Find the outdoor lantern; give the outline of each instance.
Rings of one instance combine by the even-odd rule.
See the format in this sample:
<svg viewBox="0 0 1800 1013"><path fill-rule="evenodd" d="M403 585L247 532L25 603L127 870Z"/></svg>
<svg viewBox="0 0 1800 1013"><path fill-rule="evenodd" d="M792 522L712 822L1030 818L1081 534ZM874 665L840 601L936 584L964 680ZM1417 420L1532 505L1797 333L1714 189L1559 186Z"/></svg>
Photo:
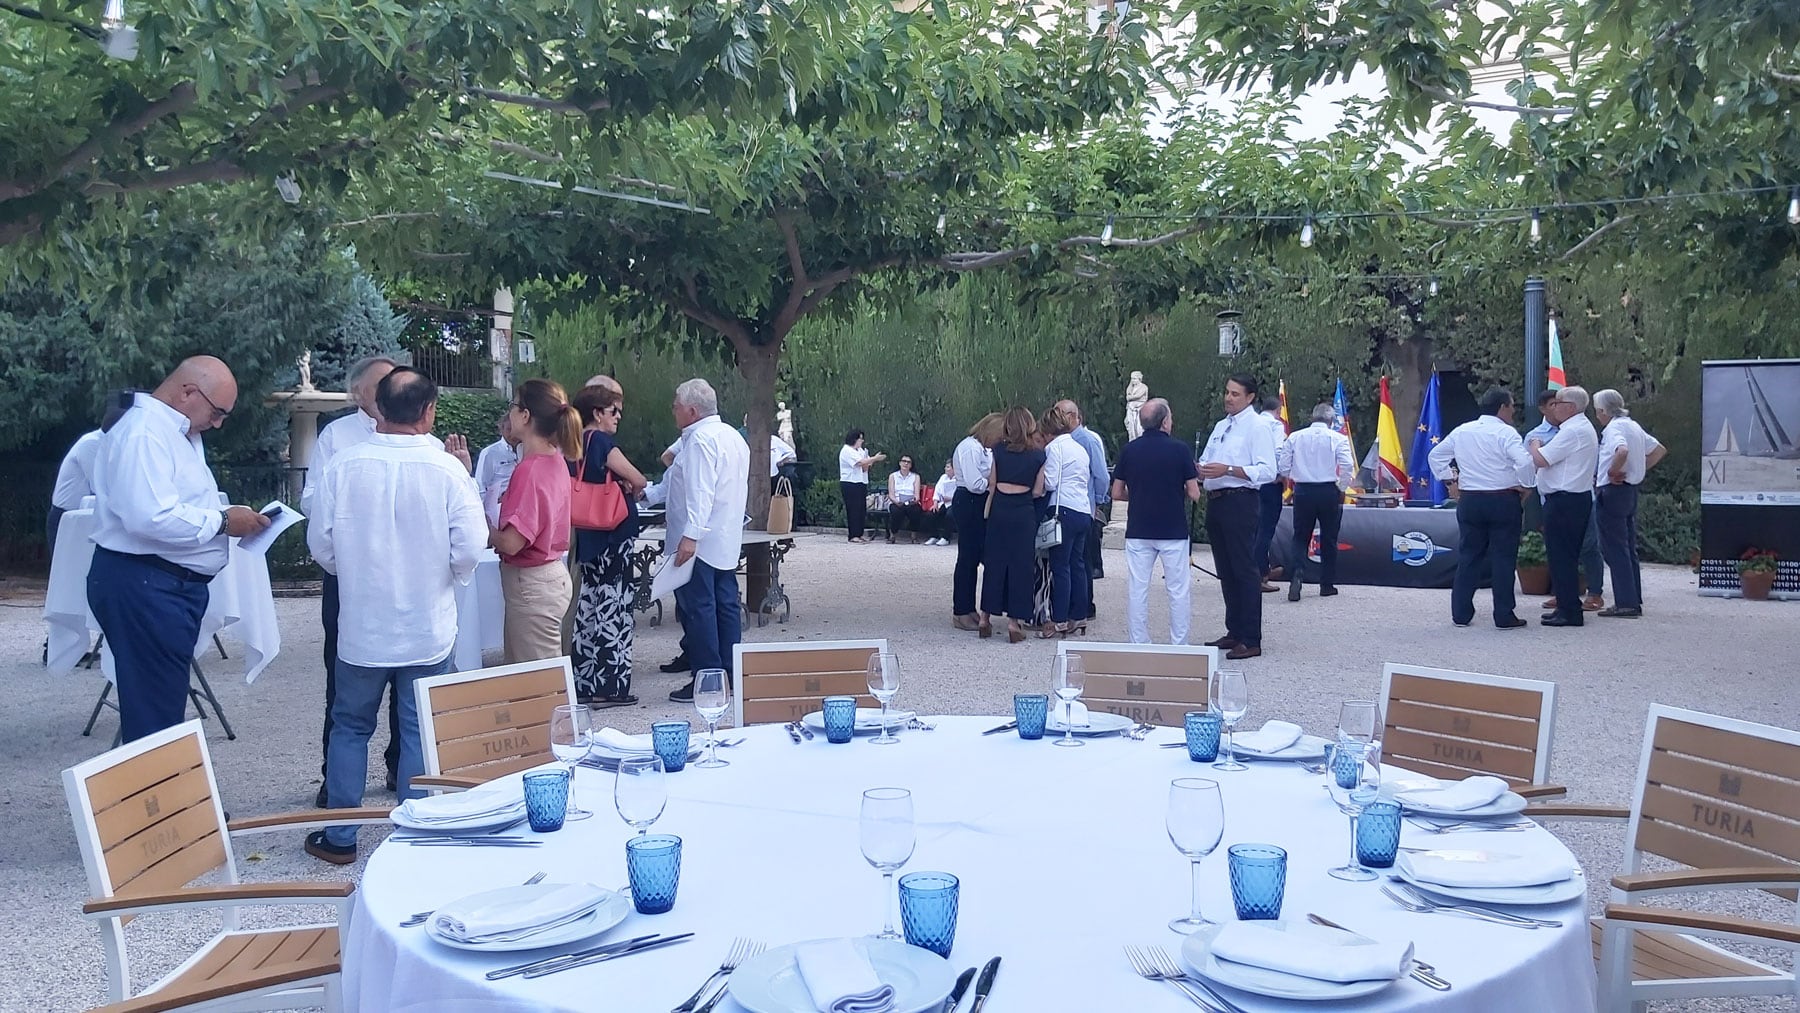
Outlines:
<svg viewBox="0 0 1800 1013"><path fill-rule="evenodd" d="M1235 357L1241 352L1242 332L1240 321L1242 314L1234 309L1217 313L1216 317L1218 324L1218 354L1222 357Z"/></svg>

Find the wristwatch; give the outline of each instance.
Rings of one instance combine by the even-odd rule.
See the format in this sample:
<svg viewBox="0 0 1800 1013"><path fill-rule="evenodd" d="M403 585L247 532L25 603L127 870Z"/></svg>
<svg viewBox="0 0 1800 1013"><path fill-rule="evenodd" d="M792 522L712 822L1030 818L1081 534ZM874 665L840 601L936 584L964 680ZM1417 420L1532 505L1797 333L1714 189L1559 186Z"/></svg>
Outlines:
<svg viewBox="0 0 1800 1013"><path fill-rule="evenodd" d="M228 509L220 509L221 521L220 533L228 533L229 521L229 513Z"/></svg>

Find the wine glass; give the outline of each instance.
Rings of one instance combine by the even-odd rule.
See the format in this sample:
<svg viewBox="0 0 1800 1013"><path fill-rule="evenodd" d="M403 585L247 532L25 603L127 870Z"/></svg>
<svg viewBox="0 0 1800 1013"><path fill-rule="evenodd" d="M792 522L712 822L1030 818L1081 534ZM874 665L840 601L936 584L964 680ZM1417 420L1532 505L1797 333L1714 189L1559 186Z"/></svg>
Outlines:
<svg viewBox="0 0 1800 1013"><path fill-rule="evenodd" d="M667 792L664 778L665 768L662 759L656 756L633 756L621 759L616 774L614 793L615 806L622 819L643 835L664 811L667 801Z"/></svg>
<svg viewBox="0 0 1800 1013"><path fill-rule="evenodd" d="M1240 671L1219 670L1215 674L1210 687L1213 707L1220 715L1225 728L1225 745L1223 757L1212 765L1214 769L1226 771L1241 771L1249 768L1236 760L1233 748L1233 734L1236 723L1248 712L1248 692L1246 674Z"/></svg>
<svg viewBox="0 0 1800 1013"><path fill-rule="evenodd" d="M904 938L894 927L894 874L911 858L915 845L913 800L909 790L896 788L875 788L863 792L860 814L860 843L863 857L884 875L885 914L884 929L875 938L896 940Z"/></svg>
<svg viewBox="0 0 1800 1013"><path fill-rule="evenodd" d="M897 655L891 652L879 652L871 655L867 668L867 686L871 694L876 697L881 706L881 733L869 741L873 744L892 744L901 741L889 731L888 718L888 708L899 687L900 671Z"/></svg>
<svg viewBox="0 0 1800 1013"><path fill-rule="evenodd" d="M1191 862L1191 911L1188 916L1170 920L1168 924L1174 932L1188 934L1216 923L1204 919L1201 912L1200 873L1201 860L1214 851L1222 839L1223 823L1222 796L1217 782L1199 778L1179 778L1171 781L1166 819L1167 833L1173 844Z"/></svg>
<svg viewBox="0 0 1800 1013"><path fill-rule="evenodd" d="M1085 685L1085 671L1084 662L1080 655L1062 654L1056 657L1055 668L1054 691L1062 703L1064 730L1064 736L1053 743L1058 747L1082 747L1085 742L1073 738L1072 731L1074 725L1072 704L1082 695Z"/></svg>
<svg viewBox="0 0 1800 1013"><path fill-rule="evenodd" d="M695 675L693 702L698 713L707 724L708 734L708 747L706 757L694 765L701 768L715 768L728 766L729 762L716 757L717 741L715 727L718 720L724 715L730 704L730 690L727 671L717 668L699 669Z"/></svg>
<svg viewBox="0 0 1800 1013"><path fill-rule="evenodd" d="M578 806L574 790L575 767L592 750L592 711L586 704L559 705L554 708L550 720L550 734L551 750L554 757L568 766L570 775L570 793L565 820L581 820L591 817L593 813Z"/></svg>
<svg viewBox="0 0 1800 1013"><path fill-rule="evenodd" d="M1338 726L1338 738L1365 743L1373 741L1379 724L1379 708L1374 700L1347 700L1341 705Z"/></svg>
<svg viewBox="0 0 1800 1013"><path fill-rule="evenodd" d="M1340 736L1333 758L1327 769L1327 787L1339 809L1350 818L1350 860L1344 865L1326 870L1330 876L1347 881L1367 881L1379 878L1377 873L1361 865L1356 847L1357 822L1364 806L1379 798L1379 744ZM1341 787L1336 777L1339 767L1355 770L1354 784L1349 787ZM1371 761L1375 772L1371 776Z"/></svg>

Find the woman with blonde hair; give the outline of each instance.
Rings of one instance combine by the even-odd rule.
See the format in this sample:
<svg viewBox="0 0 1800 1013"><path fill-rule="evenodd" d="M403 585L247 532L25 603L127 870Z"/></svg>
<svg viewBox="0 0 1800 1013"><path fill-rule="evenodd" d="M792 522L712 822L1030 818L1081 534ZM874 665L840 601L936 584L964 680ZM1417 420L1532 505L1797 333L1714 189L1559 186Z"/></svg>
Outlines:
<svg viewBox="0 0 1800 1013"><path fill-rule="evenodd" d="M530 379L520 386L508 410L513 432L521 437L518 463L500 503L499 520L490 530L490 545L498 551L505 610L503 637L505 660L509 663L555 658L562 654L562 622L571 598L571 579L560 557L568 549L571 520L571 495L568 462L581 457L581 419L560 385L545 379Z"/></svg>
<svg viewBox="0 0 1800 1013"><path fill-rule="evenodd" d="M599 708L630 706L639 702L631 692L634 623L631 608L631 550L639 526L635 498L647 482L618 446L615 438L622 419L622 393L616 388L593 385L583 388L572 400L584 424L581 479L589 483L617 482L622 486L627 506L627 517L614 530L576 530L574 548L579 578L570 649L578 700Z"/></svg>
<svg viewBox="0 0 1800 1013"><path fill-rule="evenodd" d="M993 448L988 481L987 520L982 596L983 612L979 619L982 636L991 634L991 615L998 613L1008 616L1008 640L1015 643L1025 640L1021 623L1031 621L1034 578L1036 514L1032 499L1044 493L1045 451L1036 445L1037 423L1030 410L1016 406L1006 411L1001 428L1001 442Z"/></svg>
<svg viewBox="0 0 1800 1013"><path fill-rule="evenodd" d="M989 487L988 478L992 464L991 449L1001 440L1004 416L998 412L990 412L969 428L968 434L954 449L951 462L955 470L955 490L951 503L951 518L955 528L958 548L953 578L953 626L959 630L980 631L983 636L991 636L991 627L983 623L977 609L977 576L985 556L986 502Z"/></svg>

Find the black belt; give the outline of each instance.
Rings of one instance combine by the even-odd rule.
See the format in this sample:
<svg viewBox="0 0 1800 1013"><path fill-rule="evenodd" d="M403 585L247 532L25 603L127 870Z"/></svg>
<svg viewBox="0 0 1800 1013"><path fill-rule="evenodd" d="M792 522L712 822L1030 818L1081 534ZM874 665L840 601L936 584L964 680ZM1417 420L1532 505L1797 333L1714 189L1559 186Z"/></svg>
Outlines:
<svg viewBox="0 0 1800 1013"><path fill-rule="evenodd" d="M1320 481L1316 482L1295 482L1296 488L1313 488L1326 487L1337 490L1338 486L1335 481Z"/></svg>
<svg viewBox="0 0 1800 1013"><path fill-rule="evenodd" d="M1467 496L1508 496L1517 498L1519 494L1516 489L1498 490L1474 490L1462 489L1461 494Z"/></svg>
<svg viewBox="0 0 1800 1013"><path fill-rule="evenodd" d="M103 553L122 559L134 561L154 568L186 581L208 585L216 575L201 573L155 555L125 553L97 546L95 550L97 554Z"/></svg>
<svg viewBox="0 0 1800 1013"><path fill-rule="evenodd" d="M1258 491L1256 487L1230 487L1222 489L1207 490L1207 499L1218 499L1230 494L1241 493L1254 493Z"/></svg>

